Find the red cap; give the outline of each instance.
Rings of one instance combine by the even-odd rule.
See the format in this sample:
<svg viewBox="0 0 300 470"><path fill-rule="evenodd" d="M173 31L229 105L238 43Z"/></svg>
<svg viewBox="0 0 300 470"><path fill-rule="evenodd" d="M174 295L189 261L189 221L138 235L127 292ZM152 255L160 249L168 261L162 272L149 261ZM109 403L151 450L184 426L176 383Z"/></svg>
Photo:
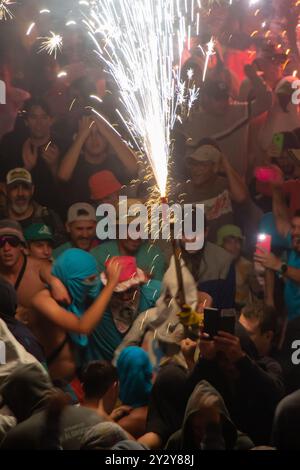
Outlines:
<svg viewBox="0 0 300 470"><path fill-rule="evenodd" d="M146 282L147 278L145 274L142 270L137 267L136 260L134 257L128 256L113 257L115 258L121 266L121 271L120 275L119 282L115 289L115 292L122 292ZM104 271L101 275L101 279L104 285L108 284L106 274ZM113 258L109 258L105 263L106 268L109 265Z"/></svg>
<svg viewBox="0 0 300 470"><path fill-rule="evenodd" d="M137 272L137 266L135 257L129 256L121 256L113 258L117 260L121 267L121 271L119 279L119 282L123 282L128 280L136 276ZM108 266L112 260L112 258L110 258L105 262L105 266Z"/></svg>
<svg viewBox="0 0 300 470"><path fill-rule="evenodd" d="M112 172L107 170L102 171L98 172L93 175L89 178L89 183L88 181L90 192L90 196L92 200L100 200L120 190L122 186Z"/></svg>

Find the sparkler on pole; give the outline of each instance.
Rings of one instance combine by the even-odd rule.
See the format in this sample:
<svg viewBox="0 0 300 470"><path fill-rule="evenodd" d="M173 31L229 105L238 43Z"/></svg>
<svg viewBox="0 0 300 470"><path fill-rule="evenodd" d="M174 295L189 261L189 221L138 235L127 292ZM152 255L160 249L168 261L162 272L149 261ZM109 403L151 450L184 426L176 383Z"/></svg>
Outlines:
<svg viewBox="0 0 300 470"><path fill-rule="evenodd" d="M214 48L215 46L215 41L213 37L212 36L210 40L207 44L207 47L205 63L203 73L202 81L204 82L206 78L206 76L208 65L209 60L211 56L215 54Z"/></svg>
<svg viewBox="0 0 300 470"><path fill-rule="evenodd" d="M170 134L176 120L179 101L176 91L180 82L181 56L189 29L187 10L192 0L94 0L91 10L90 18L86 21L95 44L97 53L106 65L108 71L114 79L120 92L120 100L126 112L117 111L122 117L134 141L138 144L139 150L147 156L151 165L161 197L165 197L166 193L171 140ZM177 38L177 51L175 47L175 38Z"/></svg>

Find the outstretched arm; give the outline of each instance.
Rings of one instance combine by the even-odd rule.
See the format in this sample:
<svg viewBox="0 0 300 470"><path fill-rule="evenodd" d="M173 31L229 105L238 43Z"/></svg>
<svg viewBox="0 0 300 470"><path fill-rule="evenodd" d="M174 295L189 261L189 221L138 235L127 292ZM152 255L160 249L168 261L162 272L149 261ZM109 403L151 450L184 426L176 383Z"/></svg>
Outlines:
<svg viewBox="0 0 300 470"><path fill-rule="evenodd" d="M65 330L83 334L90 334L102 318L108 304L119 279L121 268L119 264L116 260L112 260L107 268L108 282L95 301L84 313L80 318L60 306L50 295L48 291L44 290L35 295L32 301L32 304L34 308L58 326Z"/></svg>
<svg viewBox="0 0 300 470"><path fill-rule="evenodd" d="M275 219L276 226L277 230L281 236L286 237L291 229L291 224L289 219L288 210L287 206L285 202L284 194L280 186L273 186L273 212Z"/></svg>
<svg viewBox="0 0 300 470"><path fill-rule="evenodd" d="M226 174L228 180L230 193L232 200L237 203L242 203L246 200L248 193L247 187L240 175L236 172L230 164L226 157L222 155L221 163L222 167Z"/></svg>

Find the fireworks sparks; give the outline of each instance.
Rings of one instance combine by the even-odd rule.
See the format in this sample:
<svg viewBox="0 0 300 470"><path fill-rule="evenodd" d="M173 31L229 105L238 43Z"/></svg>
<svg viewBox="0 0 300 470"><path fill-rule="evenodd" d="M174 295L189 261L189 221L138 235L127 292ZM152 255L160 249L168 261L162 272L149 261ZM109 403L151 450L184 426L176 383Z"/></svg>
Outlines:
<svg viewBox="0 0 300 470"><path fill-rule="evenodd" d="M13 18L14 16L10 9L9 10L9 6L14 4L16 2L12 2L9 0L0 0L0 20L8 20Z"/></svg>
<svg viewBox="0 0 300 470"><path fill-rule="evenodd" d="M32 23L31 23L26 33L26 36L29 36L30 35L32 31L35 26L35 22L34 22Z"/></svg>
<svg viewBox="0 0 300 470"><path fill-rule="evenodd" d="M149 159L161 197L166 195L168 168L170 153L170 133L176 120L176 111L180 101L175 92L178 87L180 72L180 57L190 28L187 19L188 2L184 0L103 0L94 2L90 20L86 22L97 48L97 53L104 63L118 86L121 101L125 109L125 116L118 110L133 139L137 143L139 148ZM177 35L178 53L174 47L174 39ZM178 67L174 67L177 61Z"/></svg>
<svg viewBox="0 0 300 470"><path fill-rule="evenodd" d="M215 41L213 37L212 37L210 41L207 43L207 47L205 63L203 71L203 76L202 78L203 82L205 81L208 65L209 60L212 55L215 54L214 48L215 46Z"/></svg>
<svg viewBox="0 0 300 470"><path fill-rule="evenodd" d="M61 51L63 40L62 36L51 31L50 32L51 36L38 38L42 40L39 52L45 51L50 55L54 54L53 55L56 60L57 52Z"/></svg>

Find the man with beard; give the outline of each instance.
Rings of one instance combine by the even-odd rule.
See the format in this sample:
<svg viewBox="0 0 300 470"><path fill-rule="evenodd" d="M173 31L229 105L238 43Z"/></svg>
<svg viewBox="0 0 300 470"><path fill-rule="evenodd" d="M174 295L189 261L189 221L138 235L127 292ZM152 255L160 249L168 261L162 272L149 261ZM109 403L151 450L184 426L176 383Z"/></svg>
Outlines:
<svg viewBox="0 0 300 470"><path fill-rule="evenodd" d="M148 280L144 272L138 268L134 256L120 256L109 259L105 266L109 266L112 260L116 259L121 266L121 272L118 285L115 288L106 312L104 314L102 319L90 336L90 345L94 345L90 350L90 360L101 359L111 361L116 350L140 313L146 311L154 306L160 294L161 282L154 280ZM102 285L107 286L107 277L104 271L101 275Z"/></svg>
<svg viewBox="0 0 300 470"><path fill-rule="evenodd" d="M95 209L90 204L82 202L83 203L76 203L71 206L68 211L66 227L70 240L55 249L53 255L55 259L66 250L70 248L78 248L88 252L100 243L96 237L96 216Z"/></svg>
<svg viewBox="0 0 300 470"><path fill-rule="evenodd" d="M101 273L104 269L106 260L111 257L116 256L127 256L134 257L137 265L149 278L161 281L165 271L165 256L161 249L155 243L151 243L138 237L132 238L130 235L130 223L134 221L137 215L130 215L130 212L134 206L143 205L142 201L138 199L128 198L129 199L120 200L116 206L117 210L117 239L109 240L92 250L91 253L97 260L98 268ZM121 234L125 224L127 227L126 239L118 235ZM123 211L126 212L126 216L123 220Z"/></svg>
<svg viewBox="0 0 300 470"><path fill-rule="evenodd" d="M0 215L0 219L8 218L17 221L21 226L23 230L35 222L41 222L48 226L52 229L54 236L54 247L64 242L66 238L64 227L58 215L52 210L37 203L33 198L35 189L30 172L23 168L16 168L9 171L6 177L6 185L7 207Z"/></svg>
<svg viewBox="0 0 300 470"><path fill-rule="evenodd" d="M259 253L255 254L255 261L259 262L266 268L276 273L283 278L285 284L284 291L285 303L288 314L288 321L300 316L300 210L297 210L290 221L287 207L285 203L283 194L279 187L274 186L273 191L273 211L276 223L277 230L281 236L285 237L289 244L290 248L286 262L280 258L259 248Z"/></svg>

